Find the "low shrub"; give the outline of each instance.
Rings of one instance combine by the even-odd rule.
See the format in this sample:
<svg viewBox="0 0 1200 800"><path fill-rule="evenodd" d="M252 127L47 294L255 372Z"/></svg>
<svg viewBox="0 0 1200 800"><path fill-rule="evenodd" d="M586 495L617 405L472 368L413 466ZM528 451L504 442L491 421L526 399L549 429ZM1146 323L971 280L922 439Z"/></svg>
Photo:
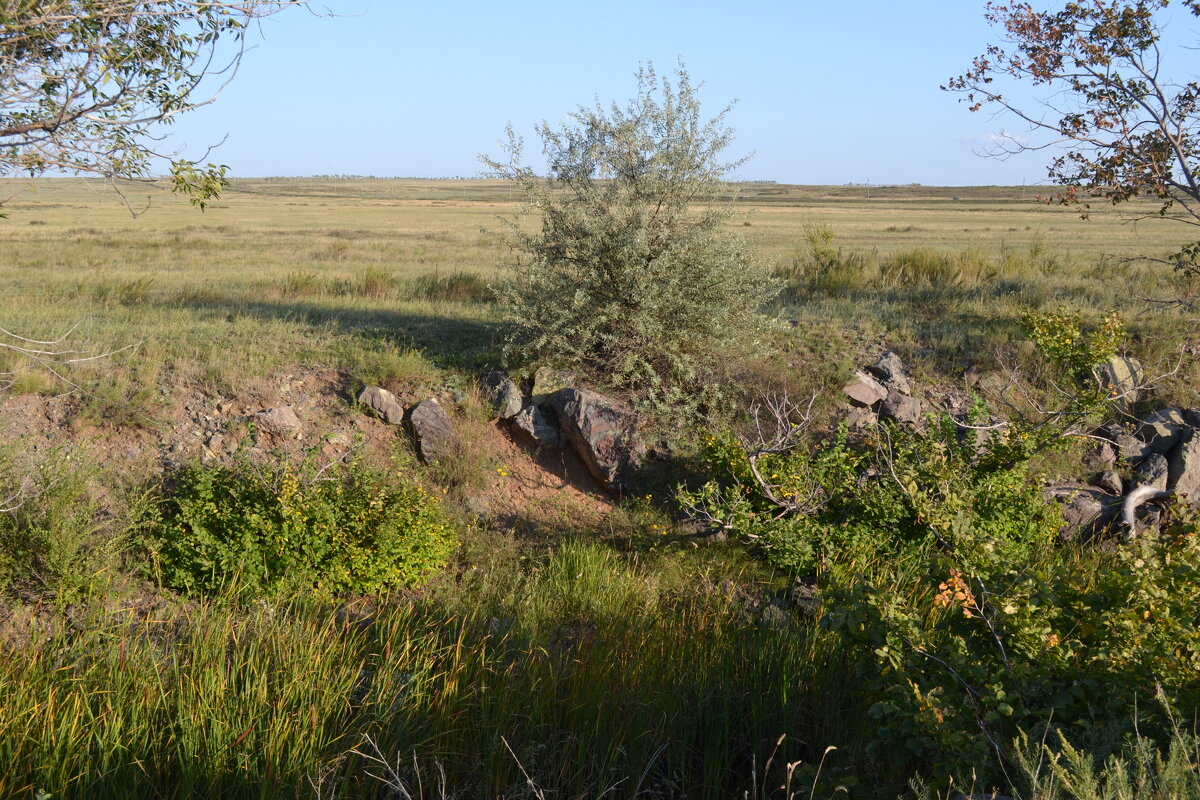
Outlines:
<svg viewBox="0 0 1200 800"><path fill-rule="evenodd" d="M750 470L750 449L730 435L710 436L702 457L714 479L695 490L681 490L680 503L762 549L769 560L782 568L809 573L834 556L844 561L851 552L870 558L898 556L922 551L932 544L951 546L960 543L990 548L1013 558L1023 558L1033 547L1050 543L1062 521L1057 513L1032 487L1027 461L1013 456L1023 447L1022 434L1006 432L983 441L980 432L959 428L946 417L926 436L887 422L865 436L852 437L844 426L832 440L762 455L756 466L766 486L760 485ZM798 506L792 513L785 513L768 492L778 500Z"/></svg>
<svg viewBox="0 0 1200 800"><path fill-rule="evenodd" d="M354 592L376 593L393 587L413 585L446 563L456 546L456 535L438 501L419 485L401 477L387 480L357 462L334 469L316 470L310 463L265 474L245 462L234 466L191 466L179 473L164 504L155 548L156 567L166 585L187 591L212 593L232 579L248 590L312 587L335 593Z"/></svg>

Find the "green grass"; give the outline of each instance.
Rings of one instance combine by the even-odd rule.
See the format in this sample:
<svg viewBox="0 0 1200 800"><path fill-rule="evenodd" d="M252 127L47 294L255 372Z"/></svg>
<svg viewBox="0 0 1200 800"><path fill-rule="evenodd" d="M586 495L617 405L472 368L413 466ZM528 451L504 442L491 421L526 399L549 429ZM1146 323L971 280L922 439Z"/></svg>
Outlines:
<svg viewBox="0 0 1200 800"><path fill-rule="evenodd" d="M824 742L856 736L854 716L838 720L819 713L823 705L848 700L838 682L840 656L835 638L800 622L778 629L751 620L719 587L686 590L666 585L603 545L567 542L534 567L492 584L499 592L455 598L436 593L418 603L386 599L375 605L341 607L296 601L267 604L196 603L149 617L94 610L70 627L37 634L0 664L0 795L103 798L310 796L315 782L326 797L379 797L376 766L363 753L384 758L410 788L444 774L449 796L521 796L529 779L548 797L735 796L758 781L781 779L784 762L818 763ZM788 735L768 776L765 765L782 734Z"/></svg>
<svg viewBox="0 0 1200 800"><path fill-rule="evenodd" d="M647 527L671 525L669 508L629 502L584 540L563 539L563 530L465 532L457 564L419 592L382 598L187 601L138 583L138 512L147 502L144 478L108 474L105 463L45 475L46 492L2 525L6 576L41 572L5 595L12 617L0 656L0 797L380 797L533 797L830 797L896 797L910 778L872 750L871 689L861 680L870 659L790 609L781 628L762 624L761 604L788 584L736 544L695 546ZM507 256L483 231L517 209L509 187L490 181L245 179L203 214L154 186L128 189L138 218L104 187L88 180L41 180L7 204L0 226L0 328L30 337L103 358L60 370L77 388L81 423L162 430L179 396L197 389L233 397L286 371L336 369L349 376L351 394L368 383L399 390L462 389L499 358L496 315L487 285ZM758 359L730 365L733 380L824 393L823 412L850 371L895 346L925 384L953 382L965 366L1030 365L1019 322L1026 309L1075 309L1090 321L1115 308L1131 323L1130 349L1155 375L1195 336L1194 316L1179 308L1151 309L1147 298L1192 297L1198 288L1161 268L1120 259L1171 252L1182 234L1170 224L1128 223L1110 209L1098 207L1086 223L1013 187L805 187L745 183L737 202L748 214L735 222L786 285ZM1187 721L1176 732L1174 761L1156 762L1158 747L1135 742L1102 765L1063 761L1069 773L1118 787L1150 775L1194 798L1195 747ZM469 433L460 458L419 476L455 500L472 493L495 466L478 441L488 433L485 410L467 390L462 417ZM11 391L53 394L74 388L11 351L1 351L0 372L14 372ZM1187 361L1150 402L1195 404L1196 364ZM832 233L825 262L816 265L808 233L823 226ZM849 565L889 586L886 563ZM5 180L0 195L27 183Z"/></svg>

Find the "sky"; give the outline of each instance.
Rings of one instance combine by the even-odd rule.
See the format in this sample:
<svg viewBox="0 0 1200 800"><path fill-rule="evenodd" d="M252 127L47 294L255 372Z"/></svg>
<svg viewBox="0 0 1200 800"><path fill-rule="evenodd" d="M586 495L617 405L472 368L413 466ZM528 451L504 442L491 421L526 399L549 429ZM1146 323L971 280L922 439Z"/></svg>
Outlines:
<svg viewBox="0 0 1200 800"><path fill-rule="evenodd" d="M476 177L482 173L479 154L501 155L499 143L508 122L526 138L532 166L540 152L532 126L541 121L560 122L580 104L628 100L635 94L638 63L650 60L662 75L684 60L706 110L714 114L730 101L737 101L727 120L737 134L729 156L754 155L734 178L804 184L1034 185L1045 182L1045 154L1029 153L1002 161L980 155L995 134L1023 132L1014 121L968 110L957 95L938 89L998 37L983 17L984 0L814 0L721 2L661 0L450 2L411 3L406 0L339 0L311 6L324 17L295 7L261 22L238 73L213 104L185 115L172 127L167 147L197 159L209 145L225 140L207 159L228 165L234 177L348 174L388 177Z"/></svg>

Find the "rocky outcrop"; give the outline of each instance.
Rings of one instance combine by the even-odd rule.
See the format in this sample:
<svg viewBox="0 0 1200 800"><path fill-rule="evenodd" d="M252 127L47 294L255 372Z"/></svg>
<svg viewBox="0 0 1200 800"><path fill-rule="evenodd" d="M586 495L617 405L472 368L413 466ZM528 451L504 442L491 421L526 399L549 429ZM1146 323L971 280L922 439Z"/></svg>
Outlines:
<svg viewBox="0 0 1200 800"><path fill-rule="evenodd" d="M422 460L428 463L435 463L457 452L462 444L449 414L435 397L423 401L413 408L409 421Z"/></svg>
<svg viewBox="0 0 1200 800"><path fill-rule="evenodd" d="M523 405L523 397L519 388L503 371L492 371L483 375L481 379L481 387L493 410L497 417L502 420L514 418L521 412Z"/></svg>
<svg viewBox="0 0 1200 800"><path fill-rule="evenodd" d="M1191 431L1180 408L1164 408L1146 416L1140 420L1137 432L1138 438L1145 442L1151 453L1165 455L1181 442L1185 430Z"/></svg>
<svg viewBox="0 0 1200 800"><path fill-rule="evenodd" d="M405 410L392 392L379 387L371 386L364 388L357 398L358 403L376 413L380 418L393 425L403 424L405 414Z"/></svg>
<svg viewBox="0 0 1200 800"><path fill-rule="evenodd" d="M1109 361L1097 368L1096 376L1114 399L1119 410L1126 413L1130 406L1138 400L1138 387L1142 378L1142 365L1135 359L1115 354Z"/></svg>
<svg viewBox="0 0 1200 800"><path fill-rule="evenodd" d="M560 447L561 438L559 429L547 415L543 413L540 407L535 405L530 405L520 411L512 420L512 431L515 436L536 447Z"/></svg>
<svg viewBox="0 0 1200 800"><path fill-rule="evenodd" d="M884 419L888 419L911 426L916 426L921 422L922 410L922 402L916 398L911 397L891 389L884 400L880 403L879 416Z"/></svg>
<svg viewBox="0 0 1200 800"><path fill-rule="evenodd" d="M637 437L637 420L631 409L598 393L583 389L567 388L556 392L552 397L552 405L558 417L562 433L582 459L592 474L607 491L618 493L632 489L634 474L644 456L644 449Z"/></svg>
<svg viewBox="0 0 1200 800"><path fill-rule="evenodd" d="M1152 453L1143 460L1133 472L1133 479L1136 486L1148 486L1160 491L1166 491L1169 481L1169 463L1166 457L1157 453Z"/></svg>
<svg viewBox="0 0 1200 800"><path fill-rule="evenodd" d="M1095 487L1080 483L1061 483L1046 488L1046 495L1058 503L1064 520L1059 535L1065 542L1080 537L1086 538L1098 534L1110 525L1120 514L1123 502L1121 497L1111 495Z"/></svg>
<svg viewBox="0 0 1200 800"><path fill-rule="evenodd" d="M865 372L857 371L852 380L843 386L842 391L850 400L852 404L862 407L872 407L886 399L888 395L888 389L874 378Z"/></svg>
<svg viewBox="0 0 1200 800"><path fill-rule="evenodd" d="M913 392L912 387L906 374L904 366L898 355L890 351L886 351L874 365L867 369L874 376L889 390L904 395L911 396Z"/></svg>
<svg viewBox="0 0 1200 800"><path fill-rule="evenodd" d="M1169 460L1169 471L1170 477L1167 487L1192 505L1200 505L1200 435L1192 432L1171 452Z"/></svg>
<svg viewBox="0 0 1200 800"><path fill-rule="evenodd" d="M575 385L575 378L573 374L546 367L539 367L534 375L531 393L531 404L550 407L553 395L560 390L571 387Z"/></svg>

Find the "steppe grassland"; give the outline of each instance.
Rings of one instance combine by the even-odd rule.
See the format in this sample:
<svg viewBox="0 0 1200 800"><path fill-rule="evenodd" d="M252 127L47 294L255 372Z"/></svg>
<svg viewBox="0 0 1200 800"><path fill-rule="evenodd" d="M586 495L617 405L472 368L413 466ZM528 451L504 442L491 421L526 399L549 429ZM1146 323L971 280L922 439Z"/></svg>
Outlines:
<svg viewBox="0 0 1200 800"><path fill-rule="evenodd" d="M44 340L80 324L74 344L95 353L140 342L136 361L144 372L159 363L219 387L293 363L349 367L377 380L406 378L416 350L434 367L474 370L496 360L494 314L486 302L486 285L508 254L493 232L520 207L510 186L490 180L242 179L203 214L157 186L124 186L128 206L102 182L74 179L9 181L1 187L9 218L1 224L0 309L8 330ZM856 339L882 337L932 348L945 358L969 358L1012 337L1021 308L1064 305L1094 312L1114 308L1138 318L1150 297L1175 297L1192 291L1165 267L1120 262L1125 256L1165 255L1187 237L1183 226L1152 220L1129 222L1127 212L1155 213L1150 202L1115 212L1099 201L1086 222L1069 209L1043 205L1024 187L803 187L746 183L738 187L736 225L782 273L809 254L806 237L813 229L829 229L834 250L863 257L848 291L813 291L797 286L780 312L807 342L848 331ZM897 281L886 278L879 264L913 251L956 256L955 280ZM1148 340L1164 340L1186 328L1182 318L1160 314L1145 324Z"/></svg>

